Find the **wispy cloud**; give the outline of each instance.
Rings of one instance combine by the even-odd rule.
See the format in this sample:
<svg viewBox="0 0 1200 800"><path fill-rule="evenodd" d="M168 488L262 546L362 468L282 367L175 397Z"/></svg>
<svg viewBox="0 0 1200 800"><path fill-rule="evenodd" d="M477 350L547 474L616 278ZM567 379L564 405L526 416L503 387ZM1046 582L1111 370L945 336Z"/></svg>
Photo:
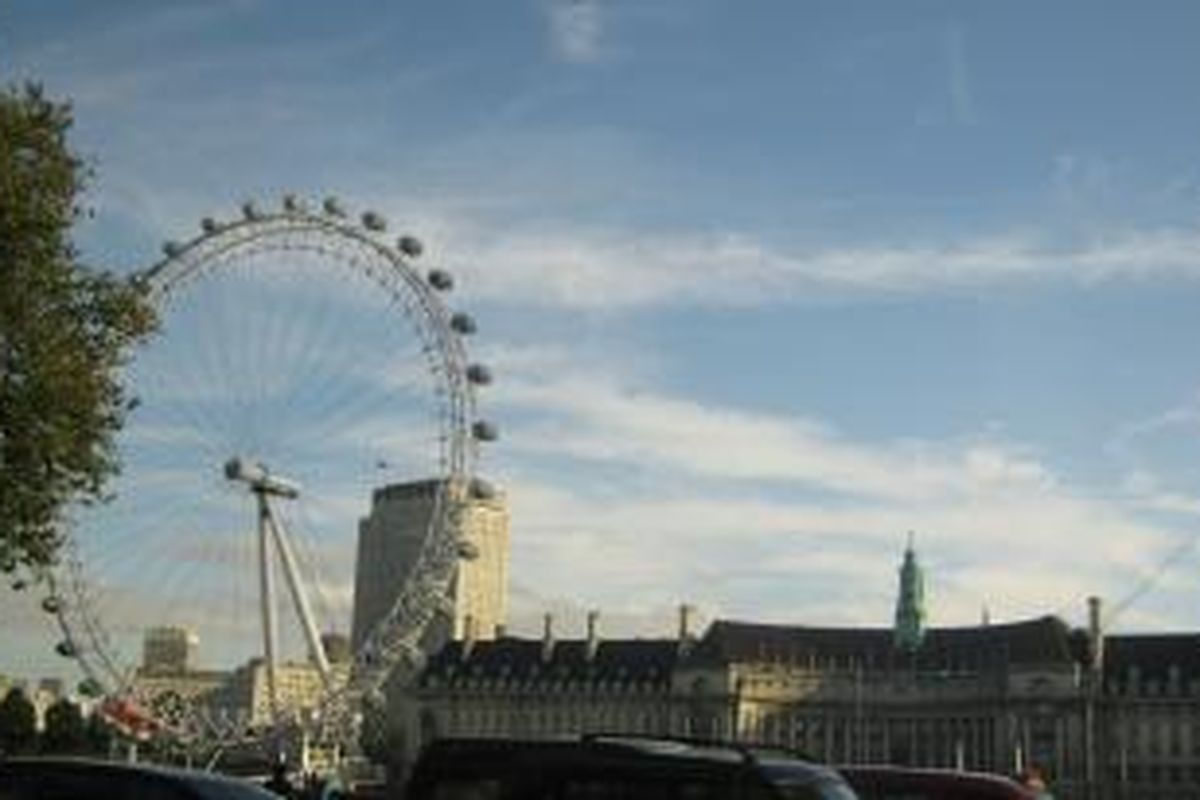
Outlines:
<svg viewBox="0 0 1200 800"><path fill-rule="evenodd" d="M945 45L949 99L952 119L956 124L967 125L975 123L975 107L973 94L970 82L966 48L965 34L961 25L954 24L947 27L945 33Z"/></svg>
<svg viewBox="0 0 1200 800"><path fill-rule="evenodd" d="M1052 283L1085 285L1126 280L1194 280L1200 276L1200 231L1186 227L1115 231L1081 241L1057 244L1035 234L1009 234L963 241L788 250L742 234L661 234L550 227L539 230L487 229L469 226L457 228L455 238L445 242L440 254L468 276L473 290L488 298L528 304L577 308L639 308L655 306L728 305L792 302L829 294L914 293Z"/></svg>
<svg viewBox="0 0 1200 800"><path fill-rule="evenodd" d="M579 64L597 61L602 55L602 38L604 31L604 19L600 0L549 0L546 8L550 46L553 53L564 61Z"/></svg>
<svg viewBox="0 0 1200 800"><path fill-rule="evenodd" d="M1181 533L1171 525L1142 518L1143 505L1115 491L1106 496L1071 484L1026 446L987 438L917 442L859 442L814 419L703 404L609 376L570 374L557 380L570 361L545 349L509 359L495 401L510 410L523 409L539 421L514 429L505 452L515 526L513 571L547 603L560 596L626 613L700 599L706 610L760 618L885 625L894 591L894 564L906 529L915 529L930 568L938 623L971 624L985 603L997 619L1057 611L1070 616L1080 613L1089 594L1123 597L1130 585L1156 574L1162 554L1177 546ZM538 468L543 458L556 466L551 472ZM539 370L539 356L558 366ZM1093 557L1080 562L1082 542Z"/></svg>

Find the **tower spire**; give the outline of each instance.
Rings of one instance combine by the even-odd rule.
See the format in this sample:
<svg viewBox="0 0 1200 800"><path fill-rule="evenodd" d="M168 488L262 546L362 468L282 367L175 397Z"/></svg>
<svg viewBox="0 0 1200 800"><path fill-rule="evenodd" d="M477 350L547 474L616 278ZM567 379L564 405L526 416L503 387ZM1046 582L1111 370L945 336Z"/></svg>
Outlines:
<svg viewBox="0 0 1200 800"><path fill-rule="evenodd" d="M910 530L907 537L907 543L902 564L899 571L899 591L895 610L894 643L898 649L907 653L915 653L923 643L926 615L923 571L916 558L914 542L914 533Z"/></svg>

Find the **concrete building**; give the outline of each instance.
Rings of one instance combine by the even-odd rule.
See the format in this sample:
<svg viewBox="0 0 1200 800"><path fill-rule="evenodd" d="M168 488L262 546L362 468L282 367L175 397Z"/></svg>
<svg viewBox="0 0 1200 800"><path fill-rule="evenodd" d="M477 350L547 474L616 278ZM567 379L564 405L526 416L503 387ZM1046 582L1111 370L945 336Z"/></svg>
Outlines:
<svg viewBox="0 0 1200 800"><path fill-rule="evenodd" d="M442 485L439 481L429 480L389 485L373 492L371 513L359 523L352 639L355 650L392 605L402 584L412 571L431 526ZM452 596L453 614L434 623L426 637L428 649L435 649L449 639L462 639L469 633L477 639L490 639L506 622L509 538L509 514L503 494L489 500L472 500L466 516L467 537L475 557L461 560Z"/></svg>
<svg viewBox="0 0 1200 800"><path fill-rule="evenodd" d="M197 634L191 629L175 626L164 626L147 629L143 636L143 660L140 672L149 675L166 675L186 673L193 668L199 641Z"/></svg>

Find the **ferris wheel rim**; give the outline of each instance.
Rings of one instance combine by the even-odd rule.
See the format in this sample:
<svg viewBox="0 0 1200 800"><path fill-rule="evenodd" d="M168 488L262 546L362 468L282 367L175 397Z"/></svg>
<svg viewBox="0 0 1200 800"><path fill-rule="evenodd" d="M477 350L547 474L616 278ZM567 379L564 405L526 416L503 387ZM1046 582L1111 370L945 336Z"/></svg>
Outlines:
<svg viewBox="0 0 1200 800"><path fill-rule="evenodd" d="M330 212L322 215L285 203L285 211L267 214L256 213L220 226L205 220L202 233L182 245L167 246L167 255L139 276L156 307L168 309L172 294L209 268L220 269L220 263L260 246L263 252L307 250L351 268L393 294L390 300L395 306L398 292L407 291L411 304L400 304L400 310L420 336L427 369L434 382L440 429L438 493L414 568L389 610L371 631L364 646L354 653L353 664L346 686L325 698L343 706L376 690L393 668L419 661L417 640L442 607L429 602L431 594L443 598L456 568L461 512L475 480L478 439L471 433L475 420L475 393L462 332L455 329L450 309L409 261L415 254L402 252L404 240L395 248L380 240L365 214L362 228ZM75 602L63 602L56 613L65 641L87 678L111 694L129 693L134 668L123 669L111 656L104 621L89 604L86 571L70 529L66 538L65 574L51 590L57 598L75 597ZM344 251L352 245L388 269L382 276ZM315 244L288 239L301 236L313 237Z"/></svg>

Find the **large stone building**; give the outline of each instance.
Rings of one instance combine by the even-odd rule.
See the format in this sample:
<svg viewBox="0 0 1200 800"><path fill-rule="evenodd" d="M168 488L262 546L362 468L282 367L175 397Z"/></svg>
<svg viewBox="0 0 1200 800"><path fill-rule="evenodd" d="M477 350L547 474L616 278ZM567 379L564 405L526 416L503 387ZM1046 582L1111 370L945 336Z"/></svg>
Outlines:
<svg viewBox="0 0 1200 800"><path fill-rule="evenodd" d="M599 633L599 614L589 613L587 633L581 638L558 640L551 617L547 615L541 640L503 636L487 642L467 639L449 642L431 658L412 690L412 701L404 705L403 741L411 746L405 755L410 759L418 745L440 736L551 737L588 731L622 731L664 735L681 729L686 711L673 690L674 677L696 643L689 629L690 609L681 609L680 633L676 638L603 640Z"/></svg>
<svg viewBox="0 0 1200 800"><path fill-rule="evenodd" d="M355 650L392 605L404 580L411 573L430 528L442 484L436 480L392 484L374 491L370 515L360 521L357 552L352 637ZM506 622L509 536L509 518L505 497L499 494L491 499L472 499L467 511L466 526L473 557L461 560L452 593L453 613L432 624L426 643L433 650L449 639L460 639L470 635L478 639L490 639Z"/></svg>
<svg viewBox="0 0 1200 800"><path fill-rule="evenodd" d="M1200 633L1109 636L1104 639L1103 666L1103 688L1097 701L1099 775L1109 784L1121 788L1123 798L1161 797L1172 798L1200 798Z"/></svg>
<svg viewBox="0 0 1200 800"><path fill-rule="evenodd" d="M905 555L894 626L873 628L779 625L717 620L696 640L685 611L676 637L658 639L603 639L594 614L580 637L560 639L548 620L542 638L461 639L447 644L431 658L403 705L406 755L409 760L421 742L445 735L553 737L596 731L734 739L783 745L830 763L879 762L1008 773L1036 764L1051 776L1058 798L1200 798L1200 634L1103 635L1099 600L1088 601L1088 626L1074 629L1056 616L961 627L925 627L923 576L910 546Z"/></svg>

